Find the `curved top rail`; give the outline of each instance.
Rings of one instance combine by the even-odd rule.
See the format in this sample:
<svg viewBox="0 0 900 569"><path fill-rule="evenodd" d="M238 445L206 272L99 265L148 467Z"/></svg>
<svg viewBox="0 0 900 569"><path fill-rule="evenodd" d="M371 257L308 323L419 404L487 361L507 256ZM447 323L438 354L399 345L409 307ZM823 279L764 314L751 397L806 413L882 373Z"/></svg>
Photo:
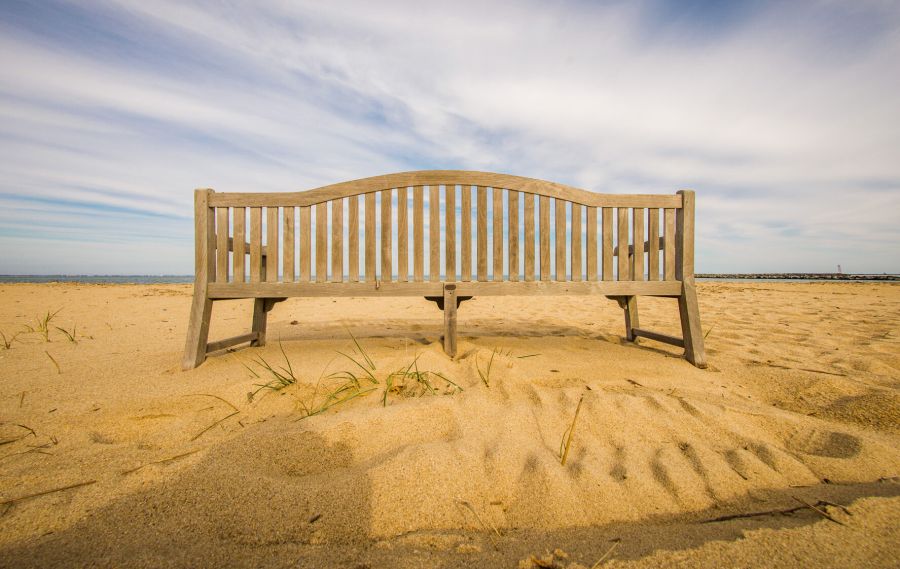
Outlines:
<svg viewBox="0 0 900 569"><path fill-rule="evenodd" d="M254 207L309 206L335 199L354 196L388 189L426 185L455 184L500 188L556 198L587 206L606 207L639 207L682 208L682 196L677 194L600 194L558 183L513 175L475 171L453 170L424 170L397 173L377 176L339 183L299 192L255 193L211 193L209 201L209 206L228 207Z"/></svg>

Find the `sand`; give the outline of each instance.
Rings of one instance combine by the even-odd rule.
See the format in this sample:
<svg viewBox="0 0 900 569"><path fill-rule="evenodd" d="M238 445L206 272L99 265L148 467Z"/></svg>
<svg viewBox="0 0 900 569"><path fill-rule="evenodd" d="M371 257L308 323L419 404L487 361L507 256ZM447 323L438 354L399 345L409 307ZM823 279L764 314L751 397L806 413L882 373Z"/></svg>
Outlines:
<svg viewBox="0 0 900 569"><path fill-rule="evenodd" d="M697 370L680 357L680 350L647 340L624 342L622 311L606 298L476 298L459 308L459 358L448 360L439 345L441 314L425 299L290 299L270 313L268 346L221 352L194 371L179 371L191 289L181 285L0 285L0 331L9 337L54 310L47 343L40 332L20 333L0 355L0 567L108 566L487 567L590 567L603 557L603 567L799 567L897 567L900 523L900 285L861 283L700 283L699 294L710 369ZM234 301L215 305L211 340L241 333L249 327L250 301ZM642 326L677 335L677 307L671 299L640 299ZM359 377L361 395L317 414L326 392L347 381L347 371ZM270 379L257 358L285 367L285 355L298 382L279 390L256 387ZM560 465L560 445L583 395L566 465ZM429 384L395 375L385 397L388 375L413 363ZM372 383L351 332L374 365Z"/></svg>

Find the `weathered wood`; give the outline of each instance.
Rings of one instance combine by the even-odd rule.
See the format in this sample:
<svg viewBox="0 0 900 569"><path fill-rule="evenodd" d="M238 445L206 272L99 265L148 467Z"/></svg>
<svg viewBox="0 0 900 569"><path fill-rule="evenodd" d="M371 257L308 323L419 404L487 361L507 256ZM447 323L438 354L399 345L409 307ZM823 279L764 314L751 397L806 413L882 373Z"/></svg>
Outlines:
<svg viewBox="0 0 900 569"><path fill-rule="evenodd" d="M251 346L260 347L266 345L267 319L267 309L266 311L267 302L267 298L256 298L254 301L251 326L251 333L255 337L251 342Z"/></svg>
<svg viewBox="0 0 900 569"><path fill-rule="evenodd" d="M331 282L343 282L344 275L343 268L343 199L337 199L331 202L332 211L331 222Z"/></svg>
<svg viewBox="0 0 900 569"><path fill-rule="evenodd" d="M457 329L457 302L456 285L448 283L443 286L443 300L444 328L443 345L445 353L452 359L456 357L457 349L457 341L456 337Z"/></svg>
<svg viewBox="0 0 900 569"><path fill-rule="evenodd" d="M348 209L348 235L349 239L348 248L348 277L350 282L359 282L359 276L360 259L359 250L359 196L352 196L348 198L349 202Z"/></svg>
<svg viewBox="0 0 900 569"><path fill-rule="evenodd" d="M673 281L676 279L675 240L675 209L665 209L664 214L664 239L663 243L664 249L664 257L663 261L664 271L664 277L666 281Z"/></svg>
<svg viewBox="0 0 900 569"><path fill-rule="evenodd" d="M605 281L614 281L613 270L613 209L605 206L602 210L602 279Z"/></svg>
<svg viewBox="0 0 900 569"><path fill-rule="evenodd" d="M381 267L380 280L383 282L389 282L393 280L392 246L392 190L383 190L381 193Z"/></svg>
<svg viewBox="0 0 900 569"><path fill-rule="evenodd" d="M632 329L633 337L641 337L665 343L679 347L684 347L684 341L680 338L656 332L637 328Z"/></svg>
<svg viewBox="0 0 900 569"><path fill-rule="evenodd" d="M477 193L477 280L483 282L488 280L487 263L487 189L483 186L477 186Z"/></svg>
<svg viewBox="0 0 900 569"><path fill-rule="evenodd" d="M571 232L571 266L570 271L572 281L579 281L583 280L582 247L582 206L578 204L573 203L571 207L571 217L572 221Z"/></svg>
<svg viewBox="0 0 900 569"><path fill-rule="evenodd" d="M232 347L232 346L247 342L252 342L256 341L258 337L258 333L254 332L249 333L209 343L206 346L206 352L207 354Z"/></svg>
<svg viewBox="0 0 900 569"><path fill-rule="evenodd" d="M626 334L626 341L635 341L634 329L640 326L637 300L637 296L628 296L623 298Z"/></svg>
<svg viewBox="0 0 900 569"><path fill-rule="evenodd" d="M328 278L328 223L327 202L316 203L316 282L326 282Z"/></svg>
<svg viewBox="0 0 900 569"><path fill-rule="evenodd" d="M648 280L654 281L659 279L659 250L660 246L659 223L659 209L655 208L649 208L648 213Z"/></svg>
<svg viewBox="0 0 900 569"><path fill-rule="evenodd" d="M683 292L679 300L679 310L686 357L689 362L700 368L706 368L705 351L697 297L694 282L694 272L695 192L686 190L677 192L683 199L683 207L676 211L675 278L683 283Z"/></svg>
<svg viewBox="0 0 900 569"><path fill-rule="evenodd" d="M364 212L365 217L364 226L365 270L365 282L370 283L375 283L377 278L376 271L376 245L375 241L376 221L376 201L374 193L369 193L365 195Z"/></svg>
<svg viewBox="0 0 900 569"><path fill-rule="evenodd" d="M261 282L263 256L262 255L262 210L258 207L252 207L250 210L250 282Z"/></svg>
<svg viewBox="0 0 900 569"><path fill-rule="evenodd" d="M504 260L503 247L504 228L503 225L503 189L495 187L492 190L492 221L491 225L492 241L492 281L502 281L504 276L503 271Z"/></svg>
<svg viewBox="0 0 900 569"><path fill-rule="evenodd" d="M213 191L206 189L197 189L194 196L195 214L195 272L194 291L182 365L182 369L193 369L205 360L212 301L208 294L208 287L215 271L214 245L215 229L212 218L213 210L209 205L209 198ZM233 284L224 286L236 286Z"/></svg>
<svg viewBox="0 0 900 569"><path fill-rule="evenodd" d="M586 235L587 247L587 279L591 281L598 281L598 273L597 222L597 208L592 206L587 206Z"/></svg>
<svg viewBox="0 0 900 569"><path fill-rule="evenodd" d="M445 280L447 282L453 282L457 280L456 254L456 206L455 191L456 189L454 184L447 184L445 188Z"/></svg>
<svg viewBox="0 0 900 569"><path fill-rule="evenodd" d="M265 265L265 280L269 282L278 282L279 278L278 269L279 254L278 253L279 243L279 215L278 207L270 207L266 207L266 238L267 242L266 246Z"/></svg>
<svg viewBox="0 0 900 569"><path fill-rule="evenodd" d="M309 283L230 283L226 284L210 283L208 287L208 297L214 299L264 298L283 297L315 297L438 296L442 296L442 283L397 283ZM573 282L569 281L527 282L457 282L457 296L519 296L590 295L627 296L636 295L669 297L674 298L681 295L682 287L680 282L589 281Z"/></svg>
<svg viewBox="0 0 900 569"><path fill-rule="evenodd" d="M216 208L216 282L228 282L229 278L229 249L228 245L229 233L229 208Z"/></svg>
<svg viewBox="0 0 900 569"><path fill-rule="evenodd" d="M472 281L472 243L471 239L472 227L471 219L472 215L472 207L471 198L472 190L471 186L461 185L461 281Z"/></svg>
<svg viewBox="0 0 900 569"><path fill-rule="evenodd" d="M429 186L429 281L434 282L440 281L440 247L441 243L440 238L440 191L439 184L436 183Z"/></svg>
<svg viewBox="0 0 900 569"><path fill-rule="evenodd" d="M631 279L640 281L645 280L644 269L644 210L641 208L633 208L632 213L633 243L632 248L633 252L631 256Z"/></svg>
<svg viewBox="0 0 900 569"><path fill-rule="evenodd" d="M680 195L600 194L553 182L503 174L469 171L443 170L430 170L392 174L339 183L302 192L268 193L234 193L212 194L210 204L215 207L238 206L307 206L334 199L375 192L390 188L444 184L449 183L504 188L597 207L642 207L677 208L681 207Z"/></svg>
<svg viewBox="0 0 900 569"><path fill-rule="evenodd" d="M408 218L408 196L407 187L397 188L397 219L398 228L397 235L398 257L397 261L398 269L398 280L402 282L409 282L409 269L408 265L409 257L409 251L408 247L409 241Z"/></svg>
<svg viewBox="0 0 900 569"><path fill-rule="evenodd" d="M234 207L233 212L234 240L233 251L233 282L246 282L245 262L246 262L245 256L249 251L245 239L246 210L242 207Z"/></svg>
<svg viewBox="0 0 900 569"><path fill-rule="evenodd" d="M699 307L695 285L693 279L683 282L683 291L678 300L679 312L686 359L695 366L702 369L707 367L703 335L700 320Z"/></svg>
<svg viewBox="0 0 900 569"><path fill-rule="evenodd" d="M524 237L525 241L524 246L524 272L525 281L535 281L535 275L535 198L534 194L528 193L524 193Z"/></svg>
<svg viewBox="0 0 900 569"><path fill-rule="evenodd" d="M415 186L413 190L413 235L414 251L413 260L414 282L422 282L424 279L424 211L423 188L420 186Z"/></svg>
<svg viewBox="0 0 900 569"><path fill-rule="evenodd" d="M630 280L629 276L629 262L628 253L629 241L628 208L617 208L617 246L618 254L617 279L618 281Z"/></svg>
<svg viewBox="0 0 900 569"><path fill-rule="evenodd" d="M546 196L540 196L539 201L539 230L540 252L540 281L551 281L551 275L550 238L551 231L550 224L550 199Z"/></svg>
<svg viewBox="0 0 900 569"><path fill-rule="evenodd" d="M311 279L311 262L312 258L311 247L311 207L300 207L300 280L308 283Z"/></svg>
<svg viewBox="0 0 900 569"><path fill-rule="evenodd" d="M513 282L518 281L520 272L519 267L519 192L511 190L507 192L508 244L508 279Z"/></svg>
<svg viewBox="0 0 900 569"><path fill-rule="evenodd" d="M555 206L555 280L560 281L568 280L567 273L567 257L566 253L567 249L567 206L565 202L556 198Z"/></svg>
<svg viewBox="0 0 900 569"><path fill-rule="evenodd" d="M283 207L283 213L284 222L283 231L283 261L282 266L283 280L286 282L294 282L296 277L295 270L295 207Z"/></svg>

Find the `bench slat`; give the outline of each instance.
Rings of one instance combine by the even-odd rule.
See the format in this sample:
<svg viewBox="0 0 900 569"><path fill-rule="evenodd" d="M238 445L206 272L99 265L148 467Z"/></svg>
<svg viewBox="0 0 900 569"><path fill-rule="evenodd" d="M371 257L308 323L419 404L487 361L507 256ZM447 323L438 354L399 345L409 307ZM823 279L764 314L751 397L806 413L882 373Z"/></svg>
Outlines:
<svg viewBox="0 0 900 569"><path fill-rule="evenodd" d="M571 281L583 281L582 245L583 239L582 214L582 207L580 204L572 203L571 210L572 227L571 232Z"/></svg>
<svg viewBox="0 0 900 569"><path fill-rule="evenodd" d="M315 222L316 228L315 241L316 261L316 274L315 281L319 283L328 281L328 221L327 202L316 204L315 214L316 218Z"/></svg>
<svg viewBox="0 0 900 569"><path fill-rule="evenodd" d="M504 259L503 250L503 239L504 235L503 226L503 189L495 187L492 190L492 254L493 259L492 276L493 281L503 281L503 263Z"/></svg>
<svg viewBox="0 0 900 569"><path fill-rule="evenodd" d="M413 190L413 230L414 253L413 257L414 265L414 282L420 282L424 281L424 219L423 186L415 186Z"/></svg>
<svg viewBox="0 0 900 569"><path fill-rule="evenodd" d="M348 236L349 240L348 245L348 277L350 282L358 282L360 261L359 250L359 196L352 196L347 199L349 199L348 210Z"/></svg>
<svg viewBox="0 0 900 569"><path fill-rule="evenodd" d="M550 267L551 269L550 246L550 198L542 195L539 200L539 229L540 251L540 281L551 281Z"/></svg>
<svg viewBox="0 0 900 569"><path fill-rule="evenodd" d="M397 235L398 257L397 261L398 269L398 280L402 282L409 282L409 276L408 264L409 256L408 246L409 242L408 219L408 196L407 187L401 187L397 189L397 219L398 226Z"/></svg>
<svg viewBox="0 0 900 569"><path fill-rule="evenodd" d="M664 240L663 244L664 248L664 272L666 281L672 281L676 279L675 264L675 210L667 207L664 211Z"/></svg>
<svg viewBox="0 0 900 569"><path fill-rule="evenodd" d="M613 269L613 208L604 207L602 210L602 278L605 282L614 280Z"/></svg>
<svg viewBox="0 0 900 569"><path fill-rule="evenodd" d="M250 279L252 283L257 283L261 281L262 269L262 210L258 207L252 207L250 210Z"/></svg>
<svg viewBox="0 0 900 569"><path fill-rule="evenodd" d="M365 234L364 238L365 254L365 282L375 283L376 278L376 261L375 238L376 215L375 210L376 202L374 193L369 193L365 195L365 209L364 213L365 217Z"/></svg>
<svg viewBox="0 0 900 569"><path fill-rule="evenodd" d="M338 199L330 202L332 207L331 242L331 282L343 282L343 199Z"/></svg>
<svg viewBox="0 0 900 569"><path fill-rule="evenodd" d="M648 213L648 280L654 281L659 280L659 208L649 208Z"/></svg>
<svg viewBox="0 0 900 569"><path fill-rule="evenodd" d="M284 222L283 231L283 279L286 283L295 281L295 207L283 207L283 213Z"/></svg>
<svg viewBox="0 0 900 569"><path fill-rule="evenodd" d="M456 188L455 184L446 184L445 190L445 281L449 282L453 282L457 280L456 256L456 200L455 198Z"/></svg>
<svg viewBox="0 0 900 569"><path fill-rule="evenodd" d="M383 282L390 282L393 280L392 273L392 190L384 190L380 192L381 198L381 265L380 280Z"/></svg>
<svg viewBox="0 0 900 569"><path fill-rule="evenodd" d="M566 255L567 229L567 202L555 198L555 274L555 280L560 281L567 281Z"/></svg>
<svg viewBox="0 0 900 569"><path fill-rule="evenodd" d="M597 247L597 208L592 206L587 206L586 223L587 260L586 264L587 268L587 278L590 282L598 280Z"/></svg>
<svg viewBox="0 0 900 569"><path fill-rule="evenodd" d="M477 186L477 281L487 281L487 189L483 186Z"/></svg>
<svg viewBox="0 0 900 569"><path fill-rule="evenodd" d="M216 208L216 282L228 282L229 254L228 240L229 236L229 208L225 207Z"/></svg>
<svg viewBox="0 0 900 569"><path fill-rule="evenodd" d="M431 184L429 190L429 281L437 283L440 279L440 217L439 213L440 205L440 189L438 184Z"/></svg>
<svg viewBox="0 0 900 569"><path fill-rule="evenodd" d="M528 193L524 193L524 237L525 241L524 246L524 275L525 281L534 281L535 277L535 231L534 194Z"/></svg>
<svg viewBox="0 0 900 569"><path fill-rule="evenodd" d="M267 243L266 247L265 264L266 282L278 282L279 278L278 271L278 244L279 224L278 207L266 207L266 239Z"/></svg>
<svg viewBox="0 0 900 569"><path fill-rule="evenodd" d="M472 281L472 248L471 237L472 226L471 221L472 209L471 198L472 190L471 186L465 184L461 186L461 281Z"/></svg>
<svg viewBox="0 0 900 569"><path fill-rule="evenodd" d="M304 282L309 282L311 277L311 209L308 205L300 208L300 280Z"/></svg>
<svg viewBox="0 0 900 569"><path fill-rule="evenodd" d="M245 238L246 209L242 207L235 207L233 210L234 241L233 254L233 282L245 282Z"/></svg>
<svg viewBox="0 0 900 569"><path fill-rule="evenodd" d="M617 280L622 281L629 280L629 261L628 257L629 243L628 208L617 208L617 250L618 254L617 273Z"/></svg>
<svg viewBox="0 0 900 569"><path fill-rule="evenodd" d="M508 235L508 276L509 280L514 282L519 280L519 248L519 192L508 189L507 194Z"/></svg>
<svg viewBox="0 0 900 569"><path fill-rule="evenodd" d="M632 210L633 238L633 252L631 260L631 280L641 281L644 280L644 208L635 208Z"/></svg>

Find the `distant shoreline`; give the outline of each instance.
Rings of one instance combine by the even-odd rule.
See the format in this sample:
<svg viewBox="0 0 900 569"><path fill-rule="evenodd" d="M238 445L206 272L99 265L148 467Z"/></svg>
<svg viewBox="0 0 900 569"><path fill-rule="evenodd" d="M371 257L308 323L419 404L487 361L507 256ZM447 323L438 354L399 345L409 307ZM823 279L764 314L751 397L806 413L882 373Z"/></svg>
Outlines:
<svg viewBox="0 0 900 569"><path fill-rule="evenodd" d="M71 283L94 284L191 284L194 280L194 275L0 275L0 284L9 283ZM900 274L855 274L821 273L704 273L695 275L697 279L720 281L751 280L780 281L833 281L856 282L865 281L900 282Z"/></svg>

